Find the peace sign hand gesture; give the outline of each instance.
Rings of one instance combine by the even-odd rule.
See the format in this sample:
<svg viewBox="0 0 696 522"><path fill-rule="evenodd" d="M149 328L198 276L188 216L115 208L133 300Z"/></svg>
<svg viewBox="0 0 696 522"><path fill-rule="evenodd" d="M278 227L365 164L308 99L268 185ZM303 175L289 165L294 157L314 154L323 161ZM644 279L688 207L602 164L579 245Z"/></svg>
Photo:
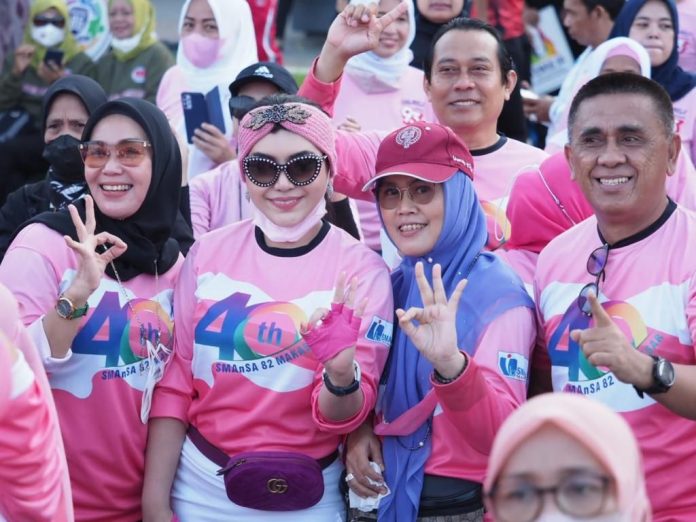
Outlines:
<svg viewBox="0 0 696 522"><path fill-rule="evenodd" d="M396 313L399 320L399 325L423 356L427 358L433 365L436 371L444 378L452 378L460 373L465 362L464 357L459 350L456 327L456 316L460 299L468 280L463 279L459 282L448 301L442 278L442 270L439 264L434 265L432 273L433 287L431 288L425 276L423 263L419 262L415 266L416 279L424 307L412 307L407 310L397 309Z"/></svg>
<svg viewBox="0 0 696 522"><path fill-rule="evenodd" d="M324 366L332 382L337 383L344 380L352 381L354 373L353 368L353 362L360 329L361 317L365 310L367 299L363 300L358 307L354 310L358 282L357 278L352 278L347 289L345 287L346 274L342 271L337 282L331 309L321 308L317 309L309 319L308 324L301 324L301 332L304 339L317 358Z"/></svg>
<svg viewBox="0 0 696 522"><path fill-rule="evenodd" d="M588 361L596 367L606 367L621 381L628 384L632 384L642 389L648 389L652 383L652 373L653 359L648 355L637 350L631 345L622 331L609 314L602 306L595 295L591 291L587 297L591 307L591 311L595 326L582 330L573 330L570 334L572 339L578 343Z"/></svg>
<svg viewBox="0 0 696 522"><path fill-rule="evenodd" d="M378 46L381 33L384 29L408 10L406 2L400 2L396 7L382 16L377 18L377 3L366 5L349 4L335 19L329 29L326 40L319 57L315 72L318 79L325 82L333 82L340 76L348 59L361 53L374 49Z"/></svg>
<svg viewBox="0 0 696 522"><path fill-rule="evenodd" d="M85 199L86 218L84 224L76 208L73 204L68 206L69 211L78 236L78 241L73 240L70 236L64 236L66 244L75 252L79 259L77 273L68 291L73 302L84 303L89 297L98 287L107 265L124 253L127 248L126 243L118 237L107 232L95 234L96 222L94 210L94 203L92 197L88 195ZM111 245L107 249L107 244Z"/></svg>

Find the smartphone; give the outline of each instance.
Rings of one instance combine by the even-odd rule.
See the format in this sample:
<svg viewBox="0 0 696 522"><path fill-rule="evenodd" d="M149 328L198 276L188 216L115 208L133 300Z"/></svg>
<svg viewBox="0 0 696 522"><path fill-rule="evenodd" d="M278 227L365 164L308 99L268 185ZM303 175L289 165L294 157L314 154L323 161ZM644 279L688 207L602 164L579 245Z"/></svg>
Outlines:
<svg viewBox="0 0 696 522"><path fill-rule="evenodd" d="M225 132L225 125L222 113L219 91L217 86L206 94L195 92L182 92L181 99L185 122L188 143L193 143L193 137L196 129L201 127L202 123L210 123L214 125L223 133Z"/></svg>
<svg viewBox="0 0 696 522"><path fill-rule="evenodd" d="M43 62L47 65L49 65L49 62L53 62L57 67L61 67L64 55L64 52L61 50L52 49L48 49L45 54Z"/></svg>

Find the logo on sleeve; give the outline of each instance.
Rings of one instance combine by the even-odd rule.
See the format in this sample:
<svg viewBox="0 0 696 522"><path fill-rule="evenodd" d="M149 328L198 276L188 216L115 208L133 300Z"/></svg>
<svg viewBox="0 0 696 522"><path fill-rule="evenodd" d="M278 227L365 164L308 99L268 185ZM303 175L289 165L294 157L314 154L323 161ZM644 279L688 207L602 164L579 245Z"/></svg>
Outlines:
<svg viewBox="0 0 696 522"><path fill-rule="evenodd" d="M365 336L366 339L389 346L391 345L393 333L393 324L377 316L373 316L372 321Z"/></svg>
<svg viewBox="0 0 696 522"><path fill-rule="evenodd" d="M508 352L498 352L498 360L500 369L505 376L517 380L526 381L528 376L528 359L521 354Z"/></svg>

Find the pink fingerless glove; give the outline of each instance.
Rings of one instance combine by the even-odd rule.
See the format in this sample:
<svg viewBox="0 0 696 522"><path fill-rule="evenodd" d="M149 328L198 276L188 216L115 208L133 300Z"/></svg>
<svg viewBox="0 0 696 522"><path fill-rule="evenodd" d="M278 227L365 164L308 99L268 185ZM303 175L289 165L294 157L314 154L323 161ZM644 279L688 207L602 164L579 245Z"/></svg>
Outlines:
<svg viewBox="0 0 696 522"><path fill-rule="evenodd" d="M313 328L308 332L302 334L303 338L319 361L323 363L333 358L342 351L356 345L358 338L361 319L353 314L353 310L341 303L332 303L331 310L322 321L322 324Z"/></svg>

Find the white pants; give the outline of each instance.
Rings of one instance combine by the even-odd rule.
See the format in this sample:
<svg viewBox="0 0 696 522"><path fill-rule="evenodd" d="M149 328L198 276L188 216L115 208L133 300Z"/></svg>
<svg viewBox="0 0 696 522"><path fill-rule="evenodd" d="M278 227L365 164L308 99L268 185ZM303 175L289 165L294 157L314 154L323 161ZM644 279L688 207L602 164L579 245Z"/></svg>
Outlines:
<svg viewBox="0 0 696 522"><path fill-rule="evenodd" d="M282 512L262 511L239 506L230 501L226 493L223 476L216 475L219 467L204 456L187 437L184 444L172 490L172 509L182 522L292 521L313 522L345 522L345 506L338 488L338 483L343 466L339 459L323 470L325 488L323 497L316 505L305 510Z"/></svg>

